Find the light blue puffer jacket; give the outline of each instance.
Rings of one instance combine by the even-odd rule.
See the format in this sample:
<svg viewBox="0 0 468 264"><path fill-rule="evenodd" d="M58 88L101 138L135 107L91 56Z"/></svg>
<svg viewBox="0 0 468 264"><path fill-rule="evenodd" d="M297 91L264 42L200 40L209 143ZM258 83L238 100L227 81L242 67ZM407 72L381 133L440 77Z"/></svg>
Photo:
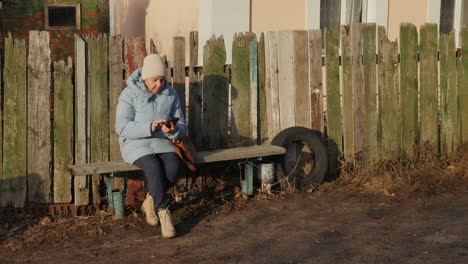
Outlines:
<svg viewBox="0 0 468 264"><path fill-rule="evenodd" d="M119 137L120 150L125 161L132 164L139 158L148 154L174 152L173 148L168 139L178 139L182 138L186 130L185 122L180 101L176 91L165 82L165 87L157 94L152 94L146 87L141 77L141 69L137 69L129 77L127 81L127 86L120 95L116 111L116 122L115 129ZM179 117L178 126L178 130L172 134L164 134L160 129L155 132L151 132L151 123L156 120L173 118L171 117Z"/></svg>

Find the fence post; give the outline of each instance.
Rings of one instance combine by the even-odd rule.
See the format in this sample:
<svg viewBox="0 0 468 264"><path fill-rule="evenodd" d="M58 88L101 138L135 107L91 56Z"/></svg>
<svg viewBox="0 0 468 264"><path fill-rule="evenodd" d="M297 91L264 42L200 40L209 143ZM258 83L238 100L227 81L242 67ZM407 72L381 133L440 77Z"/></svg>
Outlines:
<svg viewBox="0 0 468 264"><path fill-rule="evenodd" d="M267 32L265 40L265 53L266 75L266 84L265 82L266 90L266 102L268 125L268 143L280 132L280 121L279 104L278 69L278 55L277 36L277 32Z"/></svg>
<svg viewBox="0 0 468 264"><path fill-rule="evenodd" d="M27 137L28 146L27 150L28 162L28 201L32 202L47 203L51 202L51 177L50 172L52 159L51 154L51 104L50 100L51 90L51 54L49 46L49 32L29 31L29 38L28 75L28 126Z"/></svg>
<svg viewBox="0 0 468 264"><path fill-rule="evenodd" d="M259 74L258 67L258 50L257 41L255 37L250 43L250 49L249 54L250 52L249 60L250 64L250 72L249 70L250 78L250 92L251 96L250 105L250 113L251 133L251 137L253 140L252 144L257 145L259 140L260 134L258 134L259 106L259 100L258 72Z"/></svg>
<svg viewBox="0 0 468 264"><path fill-rule="evenodd" d="M145 40L141 37L126 37L125 40L125 49L124 53L126 70L125 79L134 72L138 68L142 67L143 61L147 54L145 47ZM166 81L170 81L169 79Z"/></svg>
<svg viewBox="0 0 468 264"><path fill-rule="evenodd" d="M379 105L379 122L380 126L379 149L379 156L384 160L389 160L398 158L400 154L401 134L401 111L399 101L398 57L398 45L396 41L395 42L389 41L384 28L385 27L379 26L378 36L379 42L379 65L378 69Z"/></svg>
<svg viewBox="0 0 468 264"><path fill-rule="evenodd" d="M3 140L3 172L0 187L0 206L6 206L11 204L15 207L23 207L25 202L27 187L26 183L27 165L26 154L27 150L26 139L27 135L26 110L27 87L26 80L27 63L26 54L26 43L24 39L14 39L13 39L10 33L4 41L5 48L4 87L4 110L3 115L4 119L3 123L4 127Z"/></svg>
<svg viewBox="0 0 468 264"><path fill-rule="evenodd" d="M89 94L88 99L90 139L89 137L90 162L103 162L109 160L109 122L108 99L109 95L108 78L108 36L103 34L96 36L92 35L88 37L88 69L87 73ZM99 204L100 200L99 189L100 180L101 176L97 175L92 175L92 195L94 204Z"/></svg>
<svg viewBox="0 0 468 264"><path fill-rule="evenodd" d="M202 103L202 90L200 73L195 71L195 68L198 64L198 32L190 32L190 41L189 39L190 48L189 57L190 55L189 74L189 133L194 144L197 149L200 149L202 146Z"/></svg>
<svg viewBox="0 0 468 264"><path fill-rule="evenodd" d="M115 123L116 109L120 95L123 89L126 85L122 72L124 68L124 64L123 53L124 49L123 44L123 37L119 35L120 36L110 36L109 39L109 105L110 103L109 112L109 137L110 135L109 146L110 151L109 156L111 161L121 160L122 158L117 134L115 131ZM124 191L125 185L125 177L112 177L111 182L114 191L115 190Z"/></svg>
<svg viewBox="0 0 468 264"><path fill-rule="evenodd" d="M54 63L54 149L54 203L68 203L72 201L71 184L71 176L67 168L68 165L73 164L73 143L74 139L73 126L73 96L72 71L73 65L72 60L69 56L67 64L64 60Z"/></svg>
<svg viewBox="0 0 468 264"><path fill-rule="evenodd" d="M363 60L363 45L362 24L354 23L351 27L352 62L352 76L353 98L353 109L354 145L353 155L360 160L361 160L364 151L365 133L365 86Z"/></svg>
<svg viewBox="0 0 468 264"><path fill-rule="evenodd" d="M365 90L364 93L365 98L364 101L364 128L364 159L367 161L375 160L378 158L377 139L377 126L378 122L377 109L377 84L376 73L377 69L376 60L376 24L371 23L363 25L362 33L363 35L363 57L364 83Z"/></svg>
<svg viewBox="0 0 468 264"><path fill-rule="evenodd" d="M252 33L240 33L234 35L232 46L231 84L231 103L232 107L231 114L231 128L232 144L236 147L252 145L251 118L251 95L249 63L250 49L250 42L257 37Z"/></svg>
<svg viewBox="0 0 468 264"><path fill-rule="evenodd" d="M460 75L462 81L459 85L458 89L460 109L460 125L461 127L460 132L461 144L468 145L468 77L465 76L468 74L468 28L463 28L461 31L461 40L462 54L461 61L462 75Z"/></svg>
<svg viewBox="0 0 468 264"><path fill-rule="evenodd" d="M228 79L227 75L224 71L224 67L226 60L226 53L223 37L217 38L213 37L204 45L203 94L203 101L204 105L202 125L203 129L203 150L221 148L227 148L228 139L228 96Z"/></svg>
<svg viewBox="0 0 468 264"><path fill-rule="evenodd" d="M441 153L451 158L455 153L456 147L459 142L458 127L457 122L458 118L457 91L457 76L455 50L455 36L453 32L447 34L440 34L440 114L441 126L440 141Z"/></svg>
<svg viewBox="0 0 468 264"><path fill-rule="evenodd" d="M308 53L309 59L309 83L311 94L311 128L324 134L324 117L323 110L324 112L323 99L323 88L322 81L323 83L322 70L322 39L320 30L310 30L309 33L309 49Z"/></svg>
<svg viewBox="0 0 468 264"><path fill-rule="evenodd" d="M174 37L173 42L173 50L174 54L173 59L174 59L173 66L174 64L173 73L173 88L177 91L185 118L186 116L186 110L185 108L186 104L185 81L185 37Z"/></svg>
<svg viewBox="0 0 468 264"><path fill-rule="evenodd" d="M258 52L257 60L258 70L258 114L259 114L257 126L257 133L258 137L257 144L263 144L267 142L268 136L268 127L267 110L267 106L266 99L267 101L266 77L265 42L265 37L263 31L260 36L260 40L257 44Z"/></svg>
<svg viewBox="0 0 468 264"><path fill-rule="evenodd" d="M86 64L87 58L86 47L86 43L79 35L75 35L75 52L76 56L75 67L75 164L83 164L88 162L89 158L87 146L88 133L87 118L87 93ZM89 186L87 181L89 176L74 177L74 204L77 206L85 205L89 204Z"/></svg>
<svg viewBox="0 0 468 264"><path fill-rule="evenodd" d="M325 29L325 36L326 58L325 64L326 68L327 108L326 112L327 122L327 145L329 156L329 165L330 173L333 177L337 172L337 159L342 155L342 142L341 111L340 88L339 59L339 40L340 32L339 28L335 28L331 29Z"/></svg>
<svg viewBox="0 0 468 264"><path fill-rule="evenodd" d="M438 152L439 135L438 132L438 74L437 48L438 42L438 28L436 24L425 24L420 29L420 110L420 144L428 144L430 148L434 153Z"/></svg>
<svg viewBox="0 0 468 264"><path fill-rule="evenodd" d="M308 128L311 128L311 92L309 82L309 70L308 47L308 31L304 30L293 31L293 86L295 90L295 126L300 126Z"/></svg>
<svg viewBox="0 0 468 264"><path fill-rule="evenodd" d="M286 128L295 126L296 122L296 115L295 111L296 105L296 86L294 82L294 35L292 31L278 31L277 35L278 69L279 112L279 117L280 131L286 129Z"/></svg>
<svg viewBox="0 0 468 264"><path fill-rule="evenodd" d="M343 125L342 132L343 130L343 136L344 158L347 163L351 162L354 154L354 122L353 99L353 84L352 86L353 78L353 70L352 59L353 57L351 43L351 33L346 26L341 26L341 49L342 75L343 93L342 97L343 105L342 113Z"/></svg>
<svg viewBox="0 0 468 264"><path fill-rule="evenodd" d="M402 113L402 157L410 161L414 161L416 157L416 147L418 135L418 37L416 27L411 24L406 23L400 25L400 72L401 94L401 103L400 105Z"/></svg>

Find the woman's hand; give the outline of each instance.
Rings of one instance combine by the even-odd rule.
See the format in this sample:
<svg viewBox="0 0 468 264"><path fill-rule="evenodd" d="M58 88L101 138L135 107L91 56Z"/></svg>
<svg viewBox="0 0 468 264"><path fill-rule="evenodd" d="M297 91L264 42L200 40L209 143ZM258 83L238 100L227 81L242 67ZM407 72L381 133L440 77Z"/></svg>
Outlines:
<svg viewBox="0 0 468 264"><path fill-rule="evenodd" d="M151 125L151 131L154 132L161 128L165 123L165 120L155 120ZM163 131L164 133L164 130Z"/></svg>
<svg viewBox="0 0 468 264"><path fill-rule="evenodd" d="M177 126L176 124L172 124L170 128L168 127L164 124L163 124L161 128L162 132L166 134L170 134L176 132L177 130Z"/></svg>

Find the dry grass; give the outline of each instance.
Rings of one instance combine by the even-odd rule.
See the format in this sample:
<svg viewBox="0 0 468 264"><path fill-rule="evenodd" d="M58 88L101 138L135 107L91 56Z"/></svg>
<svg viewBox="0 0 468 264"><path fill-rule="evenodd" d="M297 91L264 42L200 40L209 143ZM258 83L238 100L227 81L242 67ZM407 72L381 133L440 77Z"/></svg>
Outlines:
<svg viewBox="0 0 468 264"><path fill-rule="evenodd" d="M468 175L466 171L468 167L468 150L459 151L455 159L450 160L427 152L420 156L418 161L413 163L402 161L372 162L362 163L355 166L342 166L341 174L337 180L324 184L319 187L319 191L326 192L341 190L350 191L357 191L379 195L392 196L402 198L417 195L429 196L449 192L464 192L468 191Z"/></svg>

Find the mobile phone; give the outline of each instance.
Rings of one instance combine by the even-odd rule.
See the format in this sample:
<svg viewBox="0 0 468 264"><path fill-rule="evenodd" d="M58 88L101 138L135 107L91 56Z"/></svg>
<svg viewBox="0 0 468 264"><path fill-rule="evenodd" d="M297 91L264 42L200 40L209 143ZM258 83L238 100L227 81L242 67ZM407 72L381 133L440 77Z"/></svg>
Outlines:
<svg viewBox="0 0 468 264"><path fill-rule="evenodd" d="M174 125L178 122L179 118L178 117L174 117L174 118L169 119L165 121L165 123L166 127L171 128L173 123Z"/></svg>

